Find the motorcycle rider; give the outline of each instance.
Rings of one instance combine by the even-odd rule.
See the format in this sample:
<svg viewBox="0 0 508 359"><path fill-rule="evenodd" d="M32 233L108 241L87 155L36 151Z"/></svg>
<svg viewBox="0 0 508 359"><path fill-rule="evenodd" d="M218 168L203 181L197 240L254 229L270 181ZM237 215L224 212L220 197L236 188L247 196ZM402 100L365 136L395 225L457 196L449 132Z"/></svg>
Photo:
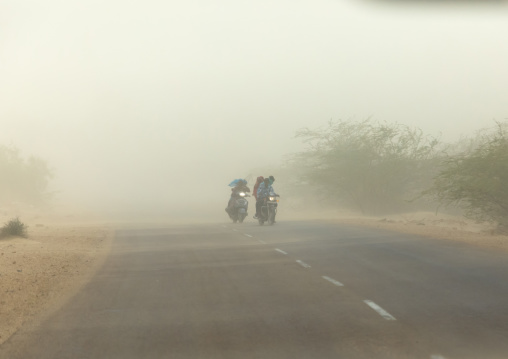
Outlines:
<svg viewBox="0 0 508 359"><path fill-rule="evenodd" d="M260 184L256 195L257 195L256 200L257 198L256 205L256 213L254 217L253 218L257 220L259 216L261 211L261 207L264 201L269 195L273 190L272 186L271 185L274 181L275 180L272 175L268 178L265 178L263 182Z"/></svg>
<svg viewBox="0 0 508 359"><path fill-rule="evenodd" d="M250 190L248 186L247 185L247 181L242 179L241 178L231 190L232 191L231 196L228 202L228 204L225 210L229 213L232 208L234 200L238 196L240 192L250 192Z"/></svg>

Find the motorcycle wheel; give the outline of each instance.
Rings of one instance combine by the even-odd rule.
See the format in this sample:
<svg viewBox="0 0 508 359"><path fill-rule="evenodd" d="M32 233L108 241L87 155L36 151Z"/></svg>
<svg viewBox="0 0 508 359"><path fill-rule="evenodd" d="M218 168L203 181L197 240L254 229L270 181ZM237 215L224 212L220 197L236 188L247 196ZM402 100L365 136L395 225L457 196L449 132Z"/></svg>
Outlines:
<svg viewBox="0 0 508 359"><path fill-rule="evenodd" d="M243 223L244 219L245 219L245 215L240 215L238 221L239 219L239 223Z"/></svg>
<svg viewBox="0 0 508 359"><path fill-rule="evenodd" d="M275 223L275 213L271 213L270 216L269 220L269 224L272 225Z"/></svg>

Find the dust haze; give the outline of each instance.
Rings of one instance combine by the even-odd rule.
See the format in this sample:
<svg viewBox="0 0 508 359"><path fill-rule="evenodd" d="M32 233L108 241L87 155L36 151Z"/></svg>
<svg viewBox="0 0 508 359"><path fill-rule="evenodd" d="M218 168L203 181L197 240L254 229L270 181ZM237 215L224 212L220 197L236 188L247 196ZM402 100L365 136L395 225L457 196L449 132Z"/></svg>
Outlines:
<svg viewBox="0 0 508 359"><path fill-rule="evenodd" d="M508 95L508 10L506 6L454 6L442 7L386 6L369 1L169 1L114 1L75 2L57 1L0 1L0 144L17 146L25 155L36 155L48 161L55 174L50 190L56 191L55 204L113 215L195 217L210 216L225 219L224 209L229 195L228 183L233 179L273 174L257 173L255 169L278 168L287 154L299 150L303 145L292 137L299 128L325 125L329 119L363 119L372 117L379 121L396 122L418 127L426 132L452 142L492 122L508 117L507 101ZM283 196L288 179L279 175L274 186Z"/></svg>

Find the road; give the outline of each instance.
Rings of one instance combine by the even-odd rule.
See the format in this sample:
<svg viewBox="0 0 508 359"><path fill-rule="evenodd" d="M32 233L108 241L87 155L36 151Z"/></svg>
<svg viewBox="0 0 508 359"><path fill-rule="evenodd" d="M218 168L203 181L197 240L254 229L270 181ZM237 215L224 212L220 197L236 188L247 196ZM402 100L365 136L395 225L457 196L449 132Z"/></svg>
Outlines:
<svg viewBox="0 0 508 359"><path fill-rule="evenodd" d="M281 222L272 227L261 227L250 221L238 226L229 223L121 230L117 233L110 256L92 280L68 303L36 328L21 330L0 347L0 358L40 359L75 358L187 358L264 358L424 358L429 359L508 358L508 255L458 243L326 222Z"/></svg>

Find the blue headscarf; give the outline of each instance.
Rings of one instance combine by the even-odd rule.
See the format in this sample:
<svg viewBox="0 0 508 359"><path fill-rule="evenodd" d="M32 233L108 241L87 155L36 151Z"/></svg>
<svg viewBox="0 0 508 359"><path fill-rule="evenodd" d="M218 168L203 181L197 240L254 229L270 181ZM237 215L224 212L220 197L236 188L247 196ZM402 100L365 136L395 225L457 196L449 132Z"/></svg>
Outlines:
<svg viewBox="0 0 508 359"><path fill-rule="evenodd" d="M244 179L236 179L232 181L229 185L230 187L234 187L241 182L245 185L247 184L247 181Z"/></svg>

